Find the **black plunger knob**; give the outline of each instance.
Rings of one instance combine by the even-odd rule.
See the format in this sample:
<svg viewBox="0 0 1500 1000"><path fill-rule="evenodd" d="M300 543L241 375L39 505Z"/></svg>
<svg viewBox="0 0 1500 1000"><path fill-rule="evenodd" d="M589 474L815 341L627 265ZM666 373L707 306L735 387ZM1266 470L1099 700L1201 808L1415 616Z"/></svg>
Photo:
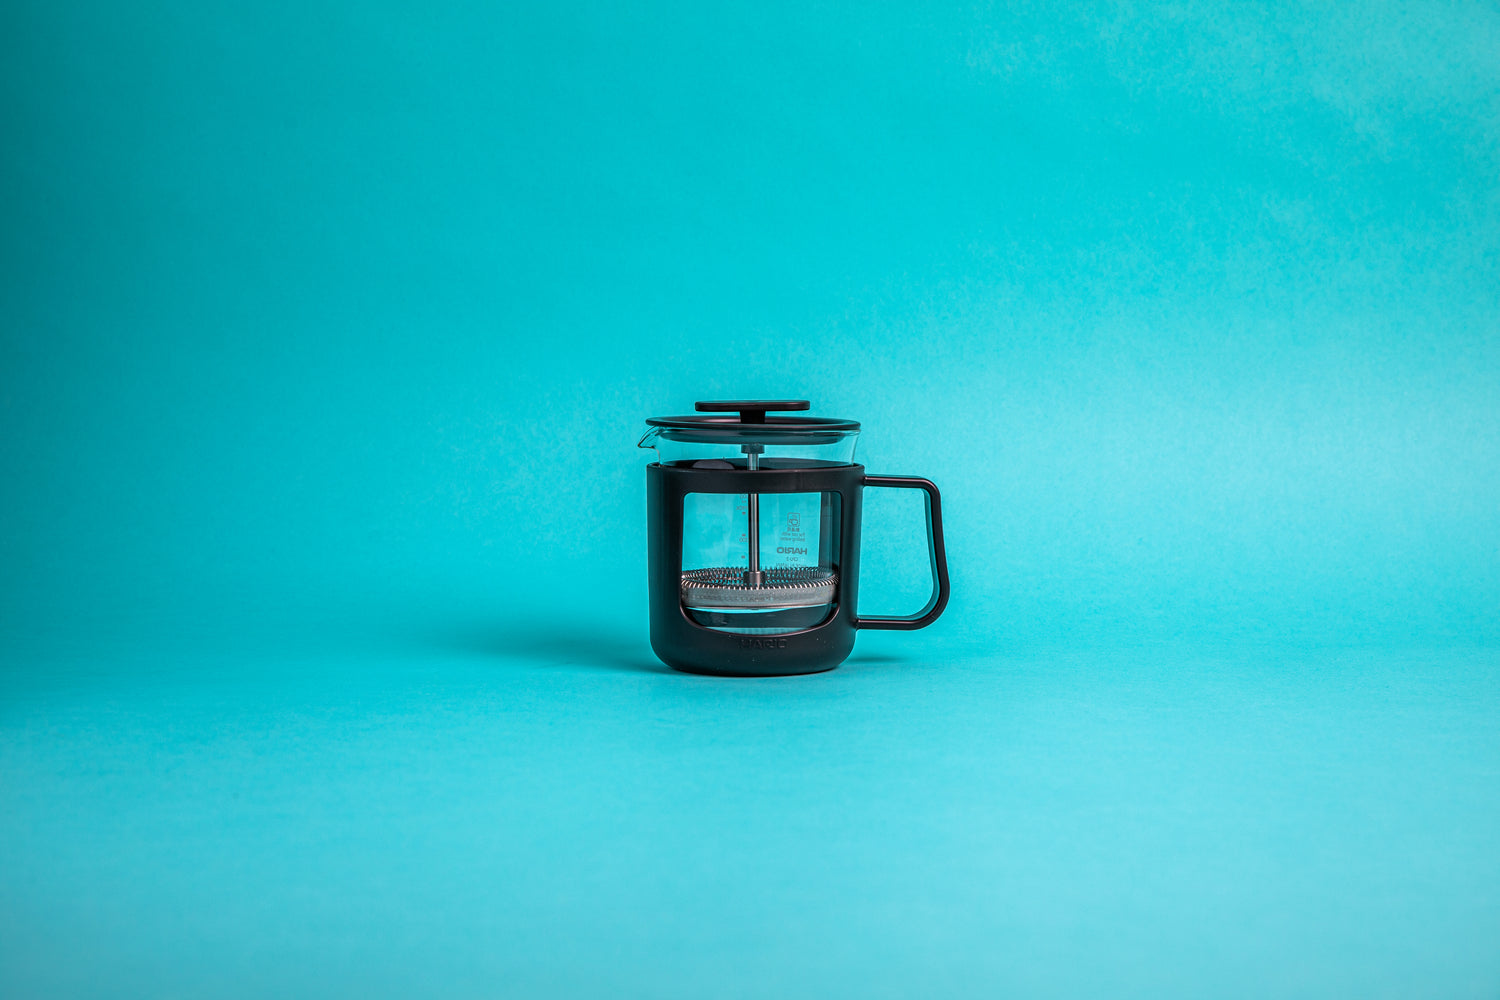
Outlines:
<svg viewBox="0 0 1500 1000"><path fill-rule="evenodd" d="M810 409L810 402L806 400L723 400L719 401L700 401L695 404L697 412L738 412L742 423L752 424L765 423L765 416L768 411L802 411Z"/></svg>

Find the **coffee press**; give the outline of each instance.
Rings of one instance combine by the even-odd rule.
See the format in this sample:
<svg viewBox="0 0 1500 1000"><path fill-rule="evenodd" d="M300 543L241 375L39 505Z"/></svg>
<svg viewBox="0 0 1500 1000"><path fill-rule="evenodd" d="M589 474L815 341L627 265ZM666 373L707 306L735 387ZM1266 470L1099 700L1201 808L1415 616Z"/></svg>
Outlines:
<svg viewBox="0 0 1500 1000"><path fill-rule="evenodd" d="M665 664L685 672L737 676L770 676L833 670L851 653L857 629L920 629L938 619L950 596L938 488L925 478L868 475L853 459L859 422L833 418L767 415L809 410L807 400L698 401L695 416L650 417L639 447L656 449L658 460L647 467L650 634L653 650ZM879 617L857 615L861 497L864 487L914 488L924 492L933 592L924 609L909 616Z"/></svg>

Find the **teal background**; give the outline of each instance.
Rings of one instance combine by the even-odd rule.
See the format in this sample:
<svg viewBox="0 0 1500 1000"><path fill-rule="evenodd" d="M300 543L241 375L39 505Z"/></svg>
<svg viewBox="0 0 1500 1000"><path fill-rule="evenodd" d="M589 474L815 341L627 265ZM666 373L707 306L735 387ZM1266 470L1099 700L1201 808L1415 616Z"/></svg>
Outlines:
<svg viewBox="0 0 1500 1000"><path fill-rule="evenodd" d="M7 996L1286 996L1495 997L1500 977L1500 11L1493 3L941 5L735 4L44 3L18 0L0 16L0 992ZM955 596L941 622L918 634L866 634L846 667L819 677L749 682L664 673L645 644L643 419L703 398L804 395L820 413L864 421L859 457L876 473L928 475L943 488ZM861 595L866 612L907 612L924 599L919 507L871 492Z"/></svg>

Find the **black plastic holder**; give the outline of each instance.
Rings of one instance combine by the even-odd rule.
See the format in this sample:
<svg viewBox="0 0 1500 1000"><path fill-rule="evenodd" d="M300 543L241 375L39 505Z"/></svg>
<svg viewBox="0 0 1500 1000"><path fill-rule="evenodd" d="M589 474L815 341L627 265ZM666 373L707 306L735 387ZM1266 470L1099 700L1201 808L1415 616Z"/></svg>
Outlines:
<svg viewBox="0 0 1500 1000"><path fill-rule="evenodd" d="M857 629L920 629L936 620L948 602L949 590L939 491L931 481L913 477L866 476L864 467L858 464L788 468L732 469L693 468L655 463L647 466L650 630L652 649L665 664L684 672L728 676L779 676L823 672L839 666L852 652ZM684 497L690 493L739 494L810 493L835 494L834 524L824 525L822 537L831 547L827 559L838 577L834 607L824 621L812 627L782 634L750 635L719 631L692 622L681 603L681 587ZM929 603L915 615L859 618L857 612L862 491L866 487L915 488L924 491L933 589Z"/></svg>

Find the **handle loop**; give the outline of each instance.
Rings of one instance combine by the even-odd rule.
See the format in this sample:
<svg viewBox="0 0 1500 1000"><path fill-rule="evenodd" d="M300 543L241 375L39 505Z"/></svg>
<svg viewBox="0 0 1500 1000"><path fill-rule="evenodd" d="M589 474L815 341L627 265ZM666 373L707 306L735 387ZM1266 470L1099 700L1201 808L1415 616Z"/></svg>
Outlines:
<svg viewBox="0 0 1500 1000"><path fill-rule="evenodd" d="M881 616L855 617L855 627L864 629L913 630L922 628L930 624L940 616L949 599L949 582L942 526L940 494L935 484L926 479L916 477L864 476L863 486L875 487L921 489L924 493L930 561L933 583L933 593L926 606L916 614L905 616Z"/></svg>

